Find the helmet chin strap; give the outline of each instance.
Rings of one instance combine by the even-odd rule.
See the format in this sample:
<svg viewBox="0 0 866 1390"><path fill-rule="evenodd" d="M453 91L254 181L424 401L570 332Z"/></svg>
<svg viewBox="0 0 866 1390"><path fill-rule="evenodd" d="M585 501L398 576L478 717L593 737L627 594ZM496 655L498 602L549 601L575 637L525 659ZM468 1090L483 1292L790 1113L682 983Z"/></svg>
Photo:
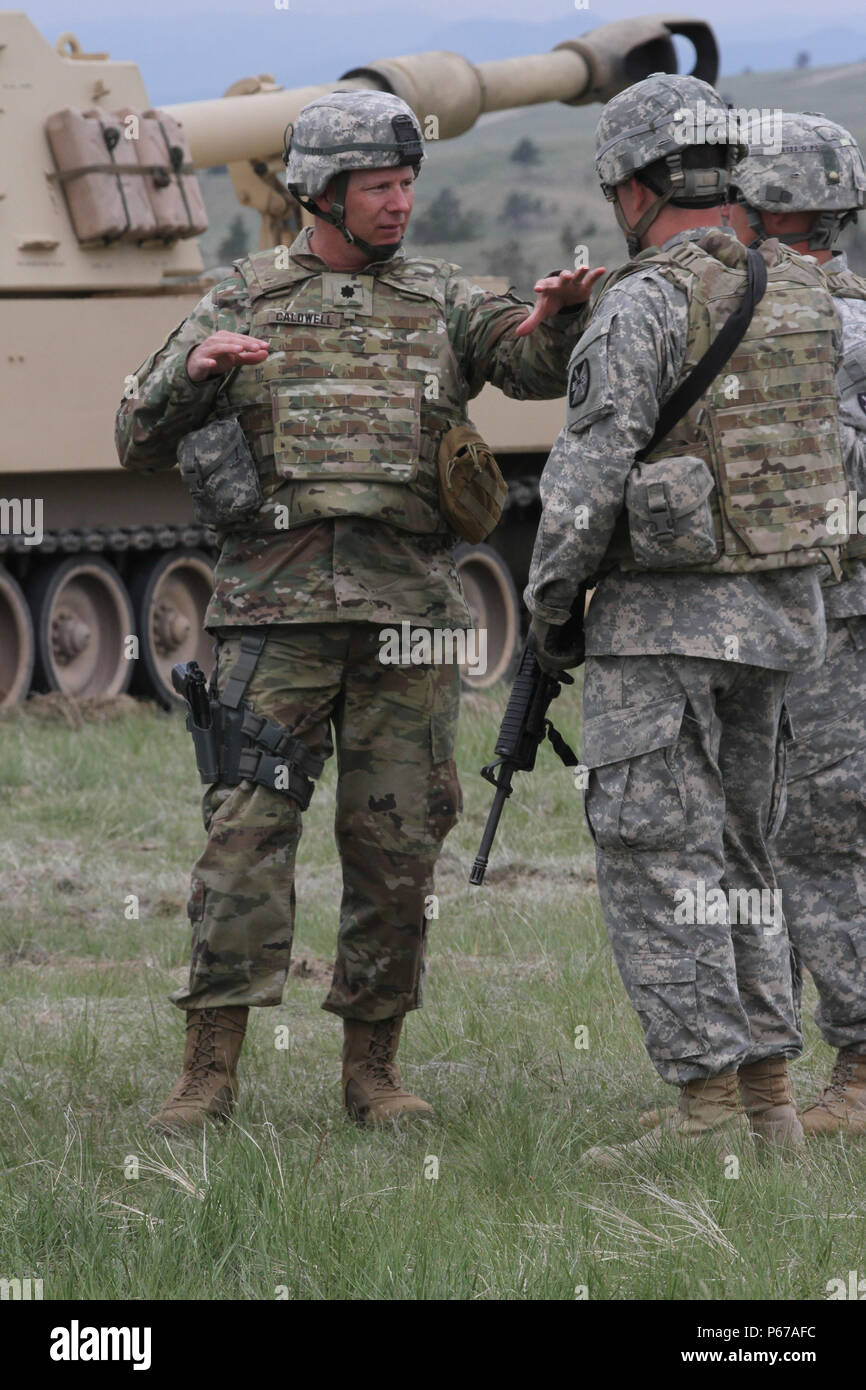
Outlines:
<svg viewBox="0 0 866 1390"><path fill-rule="evenodd" d="M666 204L672 199L676 190L672 188L657 197L633 226L628 223L621 204L614 190L612 198L616 220L626 239L629 256L634 259L640 252L643 236Z"/></svg>
<svg viewBox="0 0 866 1390"><path fill-rule="evenodd" d="M852 209L839 213L828 211L819 212L808 232L786 233L770 233L764 225L760 210L742 199L740 205L744 208L750 225L755 234L757 244L771 238L791 247L806 241L810 250L831 250L844 227L857 219L857 209Z"/></svg>
<svg viewBox="0 0 866 1390"><path fill-rule="evenodd" d="M404 239L402 235L398 241L381 245L373 245L350 231L345 222L345 203L350 171L343 170L334 177L334 198L328 211L323 210L309 198L299 196L290 189L289 191L301 205L314 216L329 223L340 232L347 244L357 246L371 262L380 262L390 259L401 247Z"/></svg>

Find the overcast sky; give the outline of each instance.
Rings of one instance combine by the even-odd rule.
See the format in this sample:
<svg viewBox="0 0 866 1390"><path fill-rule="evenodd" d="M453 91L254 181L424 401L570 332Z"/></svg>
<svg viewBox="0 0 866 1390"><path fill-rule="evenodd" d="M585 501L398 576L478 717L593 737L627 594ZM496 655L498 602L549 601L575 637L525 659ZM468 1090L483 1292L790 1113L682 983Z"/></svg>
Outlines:
<svg viewBox="0 0 866 1390"><path fill-rule="evenodd" d="M21 7L52 44L62 31L73 30L86 51L107 50L112 58L132 60L139 64L151 101L160 104L218 95L237 78L269 70L286 86L337 79L347 68L379 58L438 47L453 48L473 61L545 51L557 42L613 20L666 11L660 0L589 0L588 8L578 8L574 0L288 0L290 9L276 9L276 0L35 0ZM671 4L668 10L709 20L721 44L723 72L789 67L800 49L811 51L814 64L866 60L866 0L828 0L822 7L810 0L689 0Z"/></svg>
<svg viewBox="0 0 866 1390"><path fill-rule="evenodd" d="M415 13L427 28L432 22L484 18L519 21L556 19L581 21L581 27L591 27L596 13L608 20L639 14L671 13L692 14L716 25L744 23L757 31L778 30L781 21L790 33L802 20L810 27L854 23L860 28L865 20L863 0L833 0L819 7L814 0L724 0L669 5L628 0L590 0L589 9L580 9L570 0L290 0L291 12L327 15L349 14L360 15L389 10L405 15ZM3 8L22 8L40 29L45 24L74 29L77 20L102 15L118 18L123 14L133 18L138 7L123 0L36 0L20 6L7 5ZM274 11L274 0L142 0L141 12L158 16L197 12L204 15L220 12L257 16Z"/></svg>

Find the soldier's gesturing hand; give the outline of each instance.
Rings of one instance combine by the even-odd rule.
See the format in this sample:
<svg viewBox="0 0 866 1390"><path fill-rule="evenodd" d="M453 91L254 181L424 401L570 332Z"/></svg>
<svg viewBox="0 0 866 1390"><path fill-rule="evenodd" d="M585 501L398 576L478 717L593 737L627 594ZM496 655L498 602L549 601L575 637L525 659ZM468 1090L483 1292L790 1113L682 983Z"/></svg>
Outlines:
<svg viewBox="0 0 866 1390"><path fill-rule="evenodd" d="M604 267L593 269L583 267L573 271L565 271L538 280L533 288L538 298L532 312L515 330L515 336L525 336L533 331L538 324L567 308L574 307L589 299L594 284L605 271Z"/></svg>
<svg viewBox="0 0 866 1390"><path fill-rule="evenodd" d="M186 360L186 369L191 382L201 382L211 376L225 374L236 366L259 364L268 355L269 345L266 341L225 330L219 330L192 349Z"/></svg>

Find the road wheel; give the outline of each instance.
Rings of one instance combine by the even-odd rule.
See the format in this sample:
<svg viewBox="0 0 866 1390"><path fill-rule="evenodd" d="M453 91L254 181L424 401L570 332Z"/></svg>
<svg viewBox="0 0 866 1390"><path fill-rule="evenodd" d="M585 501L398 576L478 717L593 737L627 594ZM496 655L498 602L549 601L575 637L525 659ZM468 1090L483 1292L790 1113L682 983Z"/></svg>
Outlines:
<svg viewBox="0 0 866 1390"><path fill-rule="evenodd" d="M23 593L17 582L9 572L0 566L0 705L11 705L25 698L31 682L35 656L34 631L29 609Z"/></svg>
<svg viewBox="0 0 866 1390"><path fill-rule="evenodd" d="M472 545L458 546L454 553L458 571L476 631L486 630L486 647L487 667L483 673L473 674L465 667L461 671L464 686L474 690L487 689L512 671L519 648L521 631L520 607L518 595L506 563L494 549L486 544ZM482 652L484 647L477 646L475 651Z"/></svg>
<svg viewBox="0 0 866 1390"><path fill-rule="evenodd" d="M27 588L36 639L34 688L43 691L58 691L73 698L122 694L131 680L133 661L127 658L126 638L135 633L133 614L128 592L115 568L101 556L75 556L47 564L35 573Z"/></svg>
<svg viewBox="0 0 866 1390"><path fill-rule="evenodd" d="M213 665L213 639L202 626L213 587L213 571L211 562L205 553L197 550L157 552L146 557L130 577L130 590L140 642L139 658L132 688L155 697L166 709L183 703L171 686L171 669L175 664L195 660L208 677Z"/></svg>

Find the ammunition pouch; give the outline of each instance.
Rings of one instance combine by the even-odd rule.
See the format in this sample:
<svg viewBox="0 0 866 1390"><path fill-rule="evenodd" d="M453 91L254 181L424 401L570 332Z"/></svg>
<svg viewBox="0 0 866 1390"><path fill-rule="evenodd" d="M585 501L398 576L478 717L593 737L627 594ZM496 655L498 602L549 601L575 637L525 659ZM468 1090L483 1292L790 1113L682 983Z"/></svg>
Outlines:
<svg viewBox="0 0 866 1390"><path fill-rule="evenodd" d="M626 502L632 551L637 565L653 569L673 569L714 562L722 550L714 525L711 498L715 485L711 471L701 457L681 456L636 465L629 474L626 487Z"/></svg>
<svg viewBox="0 0 866 1390"><path fill-rule="evenodd" d="M264 500L258 471L237 416L214 420L183 437L178 446L177 455L180 473L190 493L195 518L198 522L223 532L241 527L258 512Z"/></svg>
<svg viewBox="0 0 866 1390"><path fill-rule="evenodd" d="M193 739L198 770L202 783L234 786L245 780L291 797L304 811L309 806L315 783L324 768L324 760L312 754L305 744L285 728L258 714L243 697L266 640L266 633L244 632L241 638L241 653L221 697L209 692L210 726L205 729L195 723L192 712L187 715L186 726Z"/></svg>
<svg viewBox="0 0 866 1390"><path fill-rule="evenodd" d="M493 453L480 434L467 424L451 427L443 436L438 450L438 464L440 507L450 523L460 536L474 544L484 541L499 522L508 490Z"/></svg>

